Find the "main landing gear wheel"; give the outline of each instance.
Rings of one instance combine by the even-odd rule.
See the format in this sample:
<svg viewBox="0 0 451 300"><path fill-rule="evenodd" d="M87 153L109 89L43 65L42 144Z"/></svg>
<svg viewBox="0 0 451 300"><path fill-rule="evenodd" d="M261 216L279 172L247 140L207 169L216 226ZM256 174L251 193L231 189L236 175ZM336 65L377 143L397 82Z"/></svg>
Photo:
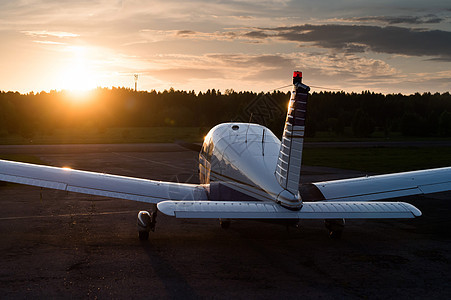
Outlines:
<svg viewBox="0 0 451 300"><path fill-rule="evenodd" d="M326 219L325 222L325 226L329 231L329 238L332 239L340 239L342 235L344 228L345 223L345 219Z"/></svg>
<svg viewBox="0 0 451 300"><path fill-rule="evenodd" d="M142 241L147 241L149 238L150 231L154 232L155 230L156 220L157 214L157 210L154 211L150 213L147 211L141 211L138 213L137 222L139 233L139 239Z"/></svg>

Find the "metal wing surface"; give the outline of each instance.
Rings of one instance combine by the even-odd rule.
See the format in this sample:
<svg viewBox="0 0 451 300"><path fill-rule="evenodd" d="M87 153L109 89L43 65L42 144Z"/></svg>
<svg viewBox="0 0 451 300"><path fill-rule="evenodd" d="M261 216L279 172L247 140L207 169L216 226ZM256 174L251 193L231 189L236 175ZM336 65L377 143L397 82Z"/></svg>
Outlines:
<svg viewBox="0 0 451 300"><path fill-rule="evenodd" d="M157 181L85 171L15 162L11 161L0 160L0 181L4 181L66 191L131 200L150 203L157 203L168 200L207 200L207 195L205 189L200 185Z"/></svg>
<svg viewBox="0 0 451 300"><path fill-rule="evenodd" d="M259 219L342 219L340 218L353 219L394 218L412 218L420 216L421 212L411 204L400 202L304 202L302 208L298 211L288 210L274 203L252 202L216 201L166 201L158 203L158 209L165 214L179 218L204 218Z"/></svg>
<svg viewBox="0 0 451 300"><path fill-rule="evenodd" d="M406 196L426 194L447 191L451 190L451 167L441 168L390 174L364 177L330 181L313 183L321 192L325 201L370 201L401 197Z"/></svg>

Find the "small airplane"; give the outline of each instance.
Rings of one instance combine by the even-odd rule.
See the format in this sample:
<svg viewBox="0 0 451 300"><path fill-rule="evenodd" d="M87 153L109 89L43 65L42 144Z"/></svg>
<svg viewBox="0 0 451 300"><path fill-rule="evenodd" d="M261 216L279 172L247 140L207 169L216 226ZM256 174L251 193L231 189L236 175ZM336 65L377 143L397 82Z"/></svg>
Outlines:
<svg viewBox="0 0 451 300"><path fill-rule="evenodd" d="M302 72L294 71L293 86L281 142L267 127L249 123L223 123L212 128L205 138L199 154L199 164L200 184L192 184L158 181L62 168L0 160L0 181L4 181L66 191L152 203L152 211L139 211L138 216L139 239L148 240L149 232L155 230L157 211L178 218L202 218L219 219L222 227L227 229L231 219L248 219L291 222L295 223L303 219L323 219L332 239L340 237L344 227L344 219L414 218L421 216L421 211L409 203L372 201L415 195L451 191L451 167L424 170L304 184L301 192L299 186L309 87L302 83Z"/></svg>

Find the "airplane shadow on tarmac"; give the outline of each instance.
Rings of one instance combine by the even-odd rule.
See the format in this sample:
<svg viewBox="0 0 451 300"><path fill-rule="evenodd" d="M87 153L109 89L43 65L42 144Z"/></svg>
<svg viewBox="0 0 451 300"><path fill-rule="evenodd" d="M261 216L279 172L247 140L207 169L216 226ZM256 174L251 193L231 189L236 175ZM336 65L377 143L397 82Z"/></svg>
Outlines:
<svg viewBox="0 0 451 300"><path fill-rule="evenodd" d="M159 278L168 294L168 298L173 299L197 299L199 298L195 291L190 285L185 278L182 273L178 272L169 261L159 254L155 246L148 242L142 242L142 246L144 250L149 258L149 262L153 270Z"/></svg>

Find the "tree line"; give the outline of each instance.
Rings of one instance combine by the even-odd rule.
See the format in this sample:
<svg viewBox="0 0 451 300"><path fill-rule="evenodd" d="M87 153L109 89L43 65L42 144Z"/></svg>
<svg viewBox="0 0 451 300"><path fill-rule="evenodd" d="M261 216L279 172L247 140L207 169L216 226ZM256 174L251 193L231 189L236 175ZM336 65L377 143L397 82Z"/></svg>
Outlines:
<svg viewBox="0 0 451 300"><path fill-rule="evenodd" d="M161 92L153 91L136 91L125 88L98 88L83 96L77 96L65 91L56 91L22 94L15 92L0 92L0 135L19 134L25 137L31 137L36 133L51 134L54 129L81 128L101 131L113 127L159 127L164 126L185 127L190 126L208 129L221 122L238 121L259 123L268 127L277 135L281 134L286 114L287 104L290 96L289 92L274 91L270 93L238 92L231 90L221 92L214 89L205 92L181 91L172 89ZM338 136L350 133L345 128L351 128L351 134L356 137L369 137L377 130L388 136L393 132L399 132L406 136L429 137L451 137L451 96L449 92L432 94L428 93L407 95L393 94L385 95L366 91L361 93L329 92L314 92L309 97L307 117L307 136L313 136L320 131L326 131Z"/></svg>

